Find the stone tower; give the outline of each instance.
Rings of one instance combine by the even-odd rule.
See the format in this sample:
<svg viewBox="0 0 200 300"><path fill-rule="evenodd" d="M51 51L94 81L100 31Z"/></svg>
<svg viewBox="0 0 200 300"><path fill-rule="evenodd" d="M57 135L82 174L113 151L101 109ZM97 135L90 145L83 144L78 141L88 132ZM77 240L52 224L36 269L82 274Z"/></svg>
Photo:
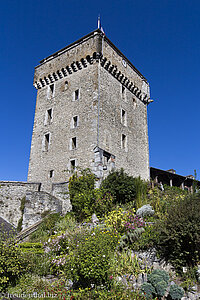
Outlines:
<svg viewBox="0 0 200 300"><path fill-rule="evenodd" d="M34 84L37 90L37 99L29 165L28 182L41 182L43 191L51 191L52 183L66 182L69 178L71 172L78 167L85 168L89 167L101 179L106 176L112 168L118 169L122 167L129 175L140 176L144 179L149 179L149 155L147 121L147 105L150 97L149 92L149 85L146 79L107 37L98 29L42 60L35 69Z"/></svg>

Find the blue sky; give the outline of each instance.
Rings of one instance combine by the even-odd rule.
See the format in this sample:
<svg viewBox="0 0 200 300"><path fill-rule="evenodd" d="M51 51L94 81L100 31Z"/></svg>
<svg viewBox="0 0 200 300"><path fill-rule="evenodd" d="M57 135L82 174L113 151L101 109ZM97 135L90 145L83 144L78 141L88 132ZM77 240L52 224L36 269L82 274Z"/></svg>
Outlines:
<svg viewBox="0 0 200 300"><path fill-rule="evenodd" d="M1 99L0 122L1 135L0 158L0 180L16 180L25 181L27 177L29 155L36 97L36 91L33 85L34 67L39 64L40 60L95 29L97 25L97 17L100 12L103 27L107 36L129 59L149 81L151 89L151 97L155 102L148 107L149 138L150 150L150 165L162 169L174 168L178 174L186 175L193 174L195 168L200 179L200 162L199 149L200 145L199 132L199 121L200 99L199 93L200 47L200 0L194 0L136 0L118 0L108 1L75 0L71 1L65 0L7 0L0 3L0 59Z"/></svg>

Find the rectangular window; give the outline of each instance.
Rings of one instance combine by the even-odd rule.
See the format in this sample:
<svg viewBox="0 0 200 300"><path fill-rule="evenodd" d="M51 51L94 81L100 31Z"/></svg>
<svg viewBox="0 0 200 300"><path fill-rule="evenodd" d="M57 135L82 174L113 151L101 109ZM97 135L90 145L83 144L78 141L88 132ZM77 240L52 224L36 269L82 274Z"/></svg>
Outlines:
<svg viewBox="0 0 200 300"><path fill-rule="evenodd" d="M73 123L73 128L76 128L78 125L78 116L74 116L72 121Z"/></svg>
<svg viewBox="0 0 200 300"><path fill-rule="evenodd" d="M76 165L76 160L74 159L72 160L70 160L70 169L72 172L75 171Z"/></svg>
<svg viewBox="0 0 200 300"><path fill-rule="evenodd" d="M53 178L54 176L54 170L50 170L49 175L50 178Z"/></svg>
<svg viewBox="0 0 200 300"><path fill-rule="evenodd" d="M48 133L49 134L45 134L44 139L44 150L47 151L49 150L50 138L50 134Z"/></svg>
<svg viewBox="0 0 200 300"><path fill-rule="evenodd" d="M125 149L127 145L127 140L126 135L122 134L121 137L121 141L122 149Z"/></svg>
<svg viewBox="0 0 200 300"><path fill-rule="evenodd" d="M52 109L48 109L46 112L45 119L45 125L49 125L52 121Z"/></svg>
<svg viewBox="0 0 200 300"><path fill-rule="evenodd" d="M121 91L122 99L126 99L126 89L122 84L121 86Z"/></svg>
<svg viewBox="0 0 200 300"><path fill-rule="evenodd" d="M69 88L68 87L68 81L65 81L65 89Z"/></svg>
<svg viewBox="0 0 200 300"><path fill-rule="evenodd" d="M54 84L50 84L48 88L48 97L49 99L53 97L54 97L55 89L55 85Z"/></svg>
<svg viewBox="0 0 200 300"><path fill-rule="evenodd" d="M77 148L77 138L75 137L74 136L71 140L71 148L72 150Z"/></svg>
<svg viewBox="0 0 200 300"><path fill-rule="evenodd" d="M74 100L79 100L80 94L80 93L79 89L77 89L74 94Z"/></svg>
<svg viewBox="0 0 200 300"><path fill-rule="evenodd" d="M127 124L126 115L126 111L123 109L121 109L121 123L126 126Z"/></svg>

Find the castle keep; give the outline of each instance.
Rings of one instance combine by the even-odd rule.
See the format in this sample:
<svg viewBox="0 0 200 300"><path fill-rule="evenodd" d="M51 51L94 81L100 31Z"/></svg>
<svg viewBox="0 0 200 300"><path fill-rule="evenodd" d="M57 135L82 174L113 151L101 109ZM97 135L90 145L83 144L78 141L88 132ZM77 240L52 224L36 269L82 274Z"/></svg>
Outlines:
<svg viewBox="0 0 200 300"><path fill-rule="evenodd" d="M37 99L29 165L28 182L41 182L41 187L43 191L51 192L53 183L67 182L71 173L76 167L91 168L100 180L105 177L112 168L123 168L129 174L133 176L140 176L144 179L149 179L149 156L147 122L147 105L150 97L148 82L132 64L99 29L98 29L61 50L42 60L39 65L35 68L34 85L37 89Z"/></svg>
<svg viewBox="0 0 200 300"><path fill-rule="evenodd" d="M133 176L140 176L144 179L149 179L149 154L147 124L147 106L150 101L149 86L147 81L143 76L104 34L101 30L97 29L84 37L41 61L35 69L34 84L37 90L37 99L31 147L28 177L28 182L16 182L0 181L0 216L14 225L24 229L41 220L43 215L51 211L65 213L71 210L71 204L67 193L68 179L76 168L89 168L96 174L99 183L113 169L119 169L123 167L126 172Z"/></svg>
<svg viewBox="0 0 200 300"><path fill-rule="evenodd" d="M153 100L150 100L149 85L146 79L106 36L101 30L97 29L75 42L44 59L40 63L35 69L34 84L37 90L37 98L29 164L28 181L22 182L0 181L0 217L17 227L24 229L41 221L42 217L50 212L60 212L64 214L72 209L68 193L68 179L76 168L90 168L96 175L99 183L113 169L123 168L130 175L147 180L149 179L149 154L147 124L147 105ZM167 171L151 168L152 185L163 187L163 184L174 185L192 191L194 176L180 176L172 169ZM200 182L194 181L200 188Z"/></svg>

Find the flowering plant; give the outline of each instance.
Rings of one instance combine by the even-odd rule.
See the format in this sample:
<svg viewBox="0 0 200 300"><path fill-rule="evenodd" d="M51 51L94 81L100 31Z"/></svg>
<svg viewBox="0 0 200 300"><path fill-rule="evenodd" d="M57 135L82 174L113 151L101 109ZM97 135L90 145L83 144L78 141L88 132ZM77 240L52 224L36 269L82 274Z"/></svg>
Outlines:
<svg viewBox="0 0 200 300"><path fill-rule="evenodd" d="M131 213L128 217L128 221L126 222L124 226L126 231L126 232L135 230L137 228L143 228L145 226L145 222L144 221L141 217L135 215L131 215Z"/></svg>

